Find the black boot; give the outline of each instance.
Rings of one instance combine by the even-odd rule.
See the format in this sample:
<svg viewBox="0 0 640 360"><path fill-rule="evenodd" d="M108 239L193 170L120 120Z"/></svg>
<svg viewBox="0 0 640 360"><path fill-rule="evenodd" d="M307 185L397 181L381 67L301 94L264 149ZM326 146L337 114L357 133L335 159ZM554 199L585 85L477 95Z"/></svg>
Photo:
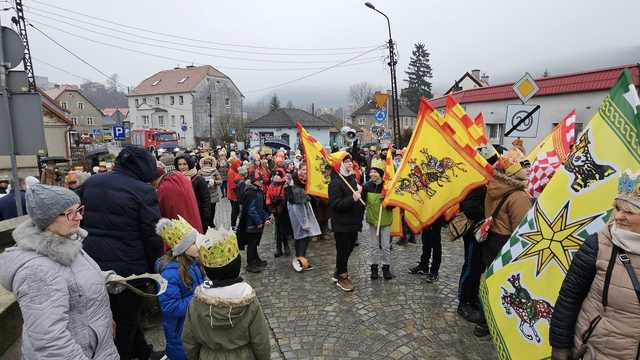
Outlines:
<svg viewBox="0 0 640 360"><path fill-rule="evenodd" d="M382 267L383 277L385 280L389 280L394 278L394 276L390 271L390 265L383 265Z"/></svg>
<svg viewBox="0 0 640 360"><path fill-rule="evenodd" d="M274 254L274 257L277 258L282 256L283 255L282 248L282 242L279 238L278 234L276 234L276 250Z"/></svg>
<svg viewBox="0 0 640 360"><path fill-rule="evenodd" d="M372 280L376 280L379 278L378 269L378 264L372 264L371 267L371 273L370 277Z"/></svg>

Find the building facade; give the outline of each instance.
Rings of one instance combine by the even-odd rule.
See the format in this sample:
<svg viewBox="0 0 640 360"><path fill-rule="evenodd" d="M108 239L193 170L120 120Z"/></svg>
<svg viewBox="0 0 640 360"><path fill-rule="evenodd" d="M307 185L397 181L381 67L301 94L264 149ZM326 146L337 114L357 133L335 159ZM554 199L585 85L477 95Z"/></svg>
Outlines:
<svg viewBox="0 0 640 360"><path fill-rule="evenodd" d="M521 138L527 151L537 144L569 113L575 108L576 114L576 134L580 133L590 120L617 79L623 69L627 68L631 71L636 87L640 84L637 65L625 65L614 67L570 74L539 78L534 80L540 89L537 94L528 101L526 105L540 105L539 116L539 121L530 125L535 127L535 136ZM505 134L512 126L512 119L507 119L507 106L523 104L512 89L513 82L499 85L476 88L455 92L451 94L463 107L471 117L475 117L478 113L482 112L485 124L485 130L492 143L511 146L512 141L516 139L518 133L514 131L513 135L506 138ZM446 106L446 95L431 100L433 106L443 113Z"/></svg>
<svg viewBox="0 0 640 360"><path fill-rule="evenodd" d="M64 110L68 112L68 116L72 123L75 130L82 136L87 136L93 138L97 138L101 136L103 124L103 115L100 109L98 108L82 94L77 86L73 85L56 85L51 89L45 91L45 94L52 99Z"/></svg>
<svg viewBox="0 0 640 360"><path fill-rule="evenodd" d="M297 132L296 123L300 122L310 135L314 136L319 142L329 149L331 142L330 130L335 129L335 124L314 115L306 111L298 109L279 109L269 113L246 124L246 127L249 132L249 147L258 146L269 140L276 139L283 141L293 149L297 149L300 143Z"/></svg>
<svg viewBox="0 0 640 360"><path fill-rule="evenodd" d="M131 124L131 128L161 128L175 131L178 135L180 145L189 148L195 147L203 141L208 142L210 132L217 140L230 128L229 124L235 121L241 121L241 117L244 97L231 79L211 66L190 66L161 71L142 81L133 91L128 94L129 104L128 120ZM211 112L211 121L209 116Z"/></svg>

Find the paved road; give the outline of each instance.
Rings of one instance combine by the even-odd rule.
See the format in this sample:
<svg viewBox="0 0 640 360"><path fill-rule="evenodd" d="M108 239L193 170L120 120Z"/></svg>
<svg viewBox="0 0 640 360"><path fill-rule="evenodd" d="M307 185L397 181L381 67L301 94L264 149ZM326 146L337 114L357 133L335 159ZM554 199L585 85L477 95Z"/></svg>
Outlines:
<svg viewBox="0 0 640 360"><path fill-rule="evenodd" d="M457 316L457 282L463 258L461 243L446 241L443 245L443 263L438 284L427 284L421 276L407 274L407 269L415 264L420 254L420 246L411 244L405 247L394 245L392 270L397 277L391 281L369 279L369 267L366 260L366 232L360 235L361 244L354 252L348 266L356 289L351 293L344 293L335 286L330 277L335 265L335 247L333 239L312 242L308 254L316 269L303 273L294 272L288 258L273 258L273 237L269 226L266 230L259 250L262 257L270 262L264 272L259 274L243 273L243 277L255 288L274 335L272 359L331 359L346 358L369 359L493 359L497 356L489 339L478 341L472 334L473 326ZM219 204L216 224L229 223L229 204L226 200Z"/></svg>

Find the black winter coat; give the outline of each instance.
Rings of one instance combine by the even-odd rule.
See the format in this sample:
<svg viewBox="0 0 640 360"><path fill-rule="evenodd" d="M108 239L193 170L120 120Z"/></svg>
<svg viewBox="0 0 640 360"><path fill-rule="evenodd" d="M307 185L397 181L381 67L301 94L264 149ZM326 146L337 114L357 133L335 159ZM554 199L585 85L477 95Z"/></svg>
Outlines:
<svg viewBox="0 0 640 360"><path fill-rule="evenodd" d="M481 221L485 219L484 208L484 204L486 192L486 186L482 186L472 190L465 198L461 203L460 208L467 218L475 222Z"/></svg>
<svg viewBox="0 0 640 360"><path fill-rule="evenodd" d="M201 221L203 227L203 231L206 232L207 228L210 224L211 208L211 195L209 190L207 181L200 175L195 175L191 180L192 185L198 205Z"/></svg>
<svg viewBox="0 0 640 360"><path fill-rule="evenodd" d="M597 272L596 263L598 252L598 234L590 235L575 255L572 261L561 288L559 296L555 305L550 325L550 343L552 347L563 349L571 349L574 345L574 340L576 324L583 302L590 290Z"/></svg>
<svg viewBox="0 0 640 360"><path fill-rule="evenodd" d="M114 270L118 275L125 276L153 271L155 260L162 255L162 241L155 231L155 227L160 217L156 193L153 187L149 184L156 168L155 158L142 147L128 146L121 151L116 160L115 168L112 172L91 176L83 185L80 194L85 211L82 227L88 231L88 236L84 241L84 250L95 260L102 270Z"/></svg>
<svg viewBox="0 0 640 360"><path fill-rule="evenodd" d="M334 232L360 232L362 229L362 225L365 207L361 202L357 202L353 200L353 193L340 177L337 173L332 173L329 188L329 208L332 228ZM357 185L355 175L345 177L353 189L357 189Z"/></svg>

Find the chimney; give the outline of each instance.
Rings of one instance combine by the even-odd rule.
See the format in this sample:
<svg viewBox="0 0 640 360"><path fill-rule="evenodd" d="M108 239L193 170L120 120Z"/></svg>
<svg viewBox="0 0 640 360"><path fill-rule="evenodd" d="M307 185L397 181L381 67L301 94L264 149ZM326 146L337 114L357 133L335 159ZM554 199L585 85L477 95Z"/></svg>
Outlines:
<svg viewBox="0 0 640 360"><path fill-rule="evenodd" d="M315 106L313 102L311 105L311 111L312 115L316 116L315 115Z"/></svg>
<svg viewBox="0 0 640 360"><path fill-rule="evenodd" d="M187 65L186 68L188 69L195 68L195 66L193 65Z"/></svg>
<svg viewBox="0 0 640 360"><path fill-rule="evenodd" d="M489 77L486 73L483 73L482 77L481 75L481 81L487 84L488 86L489 82Z"/></svg>
<svg viewBox="0 0 640 360"><path fill-rule="evenodd" d="M180 66L178 65L177 64L175 68L174 66L174 70L176 70L180 69Z"/></svg>
<svg viewBox="0 0 640 360"><path fill-rule="evenodd" d="M54 84L54 88L58 89L59 87L60 89L60 84L56 84L58 83Z"/></svg>
<svg viewBox="0 0 640 360"><path fill-rule="evenodd" d="M479 69L475 69L471 71L472 76L477 80L480 80L480 71Z"/></svg>

